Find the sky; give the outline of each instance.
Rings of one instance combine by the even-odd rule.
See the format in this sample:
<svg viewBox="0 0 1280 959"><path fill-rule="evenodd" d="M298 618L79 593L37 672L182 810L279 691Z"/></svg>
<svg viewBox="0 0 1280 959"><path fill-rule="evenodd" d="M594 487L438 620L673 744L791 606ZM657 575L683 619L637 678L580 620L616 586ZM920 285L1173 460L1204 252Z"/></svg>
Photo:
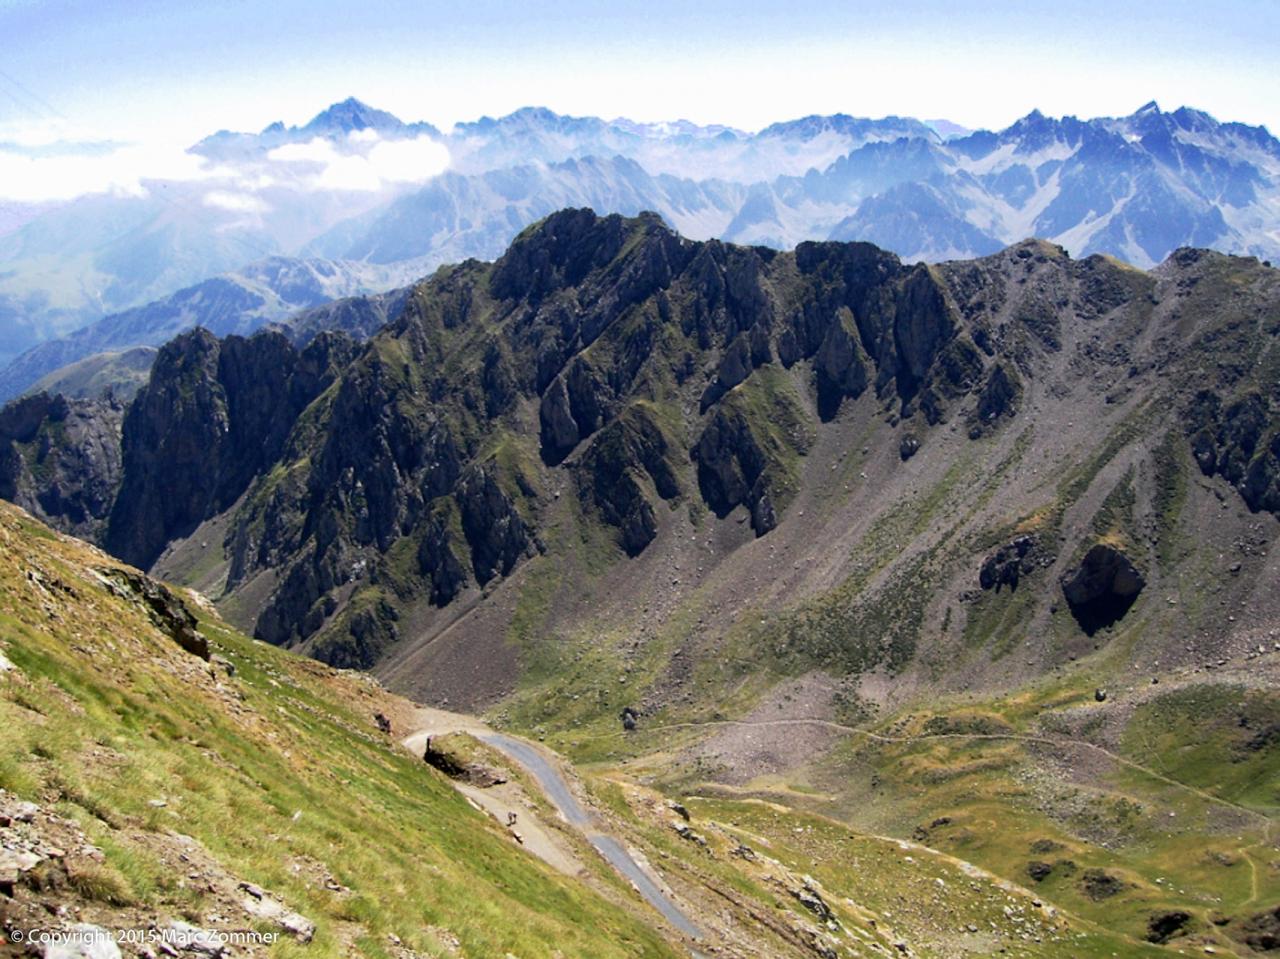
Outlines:
<svg viewBox="0 0 1280 959"><path fill-rule="evenodd" d="M772 122L815 113L944 118L972 127L1002 128L1035 107L1050 115L1126 115L1153 98L1168 110L1183 104L1280 132L1280 3L1275 0L1164 1L1160 3L918 0L885 3L649 0L641 3L436 0L402 2L191 0L0 0L0 140L27 146L60 140L128 142L165 165L181 165L181 148L217 129L257 130L275 120L301 124L327 105L352 95L403 118L441 126L538 104L565 113L646 120L685 119L755 130Z"/></svg>

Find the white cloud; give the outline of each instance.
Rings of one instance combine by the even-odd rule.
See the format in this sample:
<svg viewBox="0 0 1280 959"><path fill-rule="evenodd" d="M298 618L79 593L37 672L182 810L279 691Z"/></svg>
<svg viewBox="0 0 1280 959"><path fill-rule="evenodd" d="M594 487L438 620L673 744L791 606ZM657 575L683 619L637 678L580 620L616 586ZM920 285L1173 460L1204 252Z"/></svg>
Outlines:
<svg viewBox="0 0 1280 959"><path fill-rule="evenodd" d="M268 160L280 163L307 163L328 164L339 156L332 143L324 138L316 137L309 141L285 144L270 151L267 155Z"/></svg>
<svg viewBox="0 0 1280 959"><path fill-rule="evenodd" d="M369 162L383 180L390 182L420 182L432 178L445 170L449 163L449 152L443 144L426 137L418 137L411 140L383 140L373 147L369 154Z"/></svg>
<svg viewBox="0 0 1280 959"><path fill-rule="evenodd" d="M31 202L71 199L85 194L96 193L141 196L147 193L144 180L186 181L206 179L224 172L209 166L204 159L187 153L180 147L136 144L111 148L104 152L76 152L70 144L67 152L43 151L38 153L12 148L0 148L0 198Z"/></svg>
<svg viewBox="0 0 1280 959"><path fill-rule="evenodd" d="M211 186L203 201L207 205L245 213L262 213L269 208L253 195L272 188L373 193L398 184L423 182L442 172L450 163L447 147L424 136L411 140L382 140L375 131L363 131L336 142L321 138L280 146L262 158L229 164L216 164L173 143L114 143L71 136L72 131L53 123L22 128L0 129L0 200L31 202L69 200L86 194L147 195L147 181L206 182Z"/></svg>
<svg viewBox="0 0 1280 959"><path fill-rule="evenodd" d="M267 158L275 164L304 166L310 168L302 175L306 185L314 189L344 191L376 191L393 184L423 182L443 172L449 164L449 152L443 144L424 136L409 140L383 140L372 130L348 136L347 149L340 151L333 142L322 138L315 138L305 143L286 144L269 152Z"/></svg>
<svg viewBox="0 0 1280 959"><path fill-rule="evenodd" d="M270 209L267 203L260 198L247 193L236 193L216 190L205 194L203 198L204 205L215 208L238 213L263 213Z"/></svg>

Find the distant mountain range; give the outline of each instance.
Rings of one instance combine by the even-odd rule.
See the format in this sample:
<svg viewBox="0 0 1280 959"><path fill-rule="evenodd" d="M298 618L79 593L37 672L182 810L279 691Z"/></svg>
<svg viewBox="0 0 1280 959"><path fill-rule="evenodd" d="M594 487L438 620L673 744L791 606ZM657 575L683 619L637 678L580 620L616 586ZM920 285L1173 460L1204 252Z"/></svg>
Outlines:
<svg viewBox="0 0 1280 959"><path fill-rule="evenodd" d="M1187 107L1166 114L1152 102L1128 117L1084 120L1030 114L1002 131L970 131L946 120L809 116L750 133L723 126L569 117L538 107L458 125L447 131L398 118L349 98L298 127L272 124L257 134L220 131L194 145L190 152L206 160L209 178L149 184L145 196L87 196L34 216L0 239L0 361L101 317L153 303L218 274L273 256L359 261L418 275L446 262L498 256L520 229L562 207L589 207L600 213L656 211L684 236L786 248L806 239L869 240L910 260L939 261L987 254L1031 235L1053 240L1079 256L1102 252L1146 268L1185 244L1274 259L1280 252L1280 143L1264 128L1224 122ZM436 176L423 150L448 151L448 169ZM112 350L163 339L155 336L135 342L111 341Z"/></svg>
<svg viewBox="0 0 1280 959"><path fill-rule="evenodd" d="M84 392L79 383L116 386L143 378L154 352L139 355L133 348L158 346L184 331L200 325L221 336L236 334L246 335L301 311L326 304L325 315L333 315L345 298L408 280L396 269L370 264L272 257L236 271L211 278L152 303L108 316L61 338L50 340L31 348L0 371L0 403L12 398L37 385L44 389L59 385L72 394ZM370 334L369 323L358 316L346 323L354 333ZM128 350L123 366L113 354ZM307 317L307 329L315 330L317 318ZM123 379L112 375L112 369L124 373ZM94 359L87 369L82 363Z"/></svg>

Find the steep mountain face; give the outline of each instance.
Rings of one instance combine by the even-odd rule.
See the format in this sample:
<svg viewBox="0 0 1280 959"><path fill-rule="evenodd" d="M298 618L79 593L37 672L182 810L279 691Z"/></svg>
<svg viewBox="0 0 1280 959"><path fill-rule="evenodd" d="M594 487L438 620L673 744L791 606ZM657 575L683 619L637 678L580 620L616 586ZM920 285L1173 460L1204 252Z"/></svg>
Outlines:
<svg viewBox="0 0 1280 959"><path fill-rule="evenodd" d="M150 566L167 543L190 533L200 522L231 507L251 480L276 461L299 414L331 384L355 353L353 340L340 334L322 334L300 352L280 333L263 333L249 340L233 336L221 341L206 330L197 330L166 345L157 357L150 382L131 403L123 420L121 441L124 478L112 510L105 544L113 553L140 567Z"/></svg>
<svg viewBox="0 0 1280 959"><path fill-rule="evenodd" d="M400 317L356 352L348 341L322 337L300 354L279 335L225 342L199 332L170 343L123 421L124 478L104 542L121 556L175 578L197 579L261 637L342 665L372 666L416 694L476 704L515 692L531 723L552 721L535 679L574 669L571 650L593 629L634 631L633 645L589 644L593 656L615 657L649 677L625 694L648 711L670 710L717 696L736 674L784 676L817 668L860 682L871 675L931 676L930 683L986 685L1069 662L1114 633L1146 636L1142 661L1171 662L1247 641L1249 630L1209 608L1155 600L1227 538L1260 545L1275 537L1277 275L1255 261L1187 249L1148 274L1099 256L1074 261L1055 245L1029 241L982 260L911 266L869 244L804 244L792 254L680 239L651 214L631 220L566 210L525 231L499 261L452 266L415 287ZM1221 587L1265 621L1276 612L1261 590L1274 562L1253 549ZM1006 646L1029 622L1052 640L1015 665ZM599 716L607 696L564 709L556 724ZM636 590L655 596L641 613Z"/></svg>
<svg viewBox="0 0 1280 959"><path fill-rule="evenodd" d="M179 291L159 301L106 317L61 338L44 342L22 354L0 372L0 398L6 400L27 391L42 379L92 356L142 346L158 346L187 329L200 326L219 336L244 335L306 309L330 304L334 300L391 286L401 273L363 264L318 259L304 260L272 257L227 275L216 277ZM353 326L368 330L369 320L351 316ZM333 328L345 318L336 316L326 328ZM318 326L313 316L310 327Z"/></svg>
<svg viewBox="0 0 1280 959"><path fill-rule="evenodd" d="M122 478L120 433L124 410L117 400L76 400L42 392L7 405L0 413L0 497L17 504L34 515L80 538L101 542Z"/></svg>

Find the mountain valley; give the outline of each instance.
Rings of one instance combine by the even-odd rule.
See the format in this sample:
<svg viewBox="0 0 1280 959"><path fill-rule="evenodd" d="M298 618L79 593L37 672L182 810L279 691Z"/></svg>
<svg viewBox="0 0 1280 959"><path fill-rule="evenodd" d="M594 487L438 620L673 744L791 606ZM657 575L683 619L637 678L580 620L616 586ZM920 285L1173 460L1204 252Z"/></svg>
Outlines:
<svg viewBox="0 0 1280 959"><path fill-rule="evenodd" d="M0 493L36 518L5 508L14 598L38 588L53 616L45 694L62 696L97 642L77 603L116 603L78 569L132 566L194 593L188 604L269 725L271 698L319 681L334 692L324 708L383 712L397 731L425 721L408 701L485 716L438 728L446 772L487 767L520 784L520 818L590 874L580 907L629 925L618 954L786 955L1048 955L1268 954L1280 905L1280 858L1273 829L1280 781L1280 553L1280 276L1259 260L1184 247L1150 271L1032 239L975 260L912 264L867 243L802 243L792 252L683 238L653 213L629 218L564 209L523 230L500 259L445 266L389 301L345 301L248 336L188 331L159 347L148 380L131 400L29 395L0 413ZM595 815L649 864L705 937L691 947L557 816L536 781L485 743L495 730L557 757ZM341 940L347 922L411 943L407 917L288 886L288 904L316 922L321 949L379 954L368 939ZM83 830L148 831L146 801L110 794L118 823L48 779L28 780L35 740L15 739L5 788L71 806ZM536 932L492 931L514 955L603 954L557 932L550 914ZM6 637L11 708L30 710L31 625ZM452 794L434 771L344 738L343 753L431 784L433 798ZM463 955L502 955L480 927L439 916ZM271 744L269 782L317 775ZM561 882L514 846L487 862L521 860L532 884ZM175 900L132 886L149 923ZM79 728L58 755L75 770L89 761ZM114 558L40 530L39 521L99 544ZM221 728L225 706L213 704L198 722ZM456 828L504 832L478 814ZM239 859L221 868L265 886ZM290 679L258 686L266 662ZM182 734L164 753L189 763ZM164 703L183 701L166 674ZM97 697L87 676L71 695Z"/></svg>

